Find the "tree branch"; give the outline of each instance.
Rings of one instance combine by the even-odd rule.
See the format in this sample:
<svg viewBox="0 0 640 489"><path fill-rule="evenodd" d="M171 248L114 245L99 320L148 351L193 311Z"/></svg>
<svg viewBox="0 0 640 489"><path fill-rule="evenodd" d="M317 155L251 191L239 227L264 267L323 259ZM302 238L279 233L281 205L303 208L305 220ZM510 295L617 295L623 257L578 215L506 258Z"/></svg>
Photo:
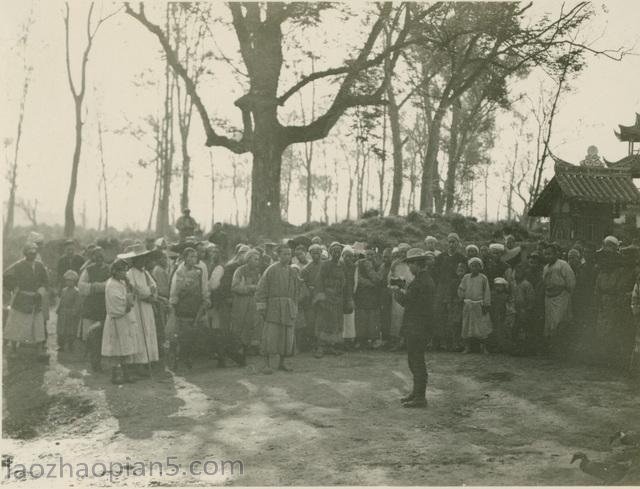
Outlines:
<svg viewBox="0 0 640 489"><path fill-rule="evenodd" d="M217 134L212 125L205 107L197 91L196 85L184 68L170 44L166 34L162 30L159 26L149 21L144 12L144 7L142 3L139 4L139 11L137 12L130 7L129 3L125 3L125 7L126 13L138 21L150 32L156 36L161 44L165 53L168 62L171 67L183 81L186 89L200 115L204 128L207 139L206 146L219 146L224 147L237 154L241 154L249 151L249 141L245 133L240 140L236 140Z"/></svg>

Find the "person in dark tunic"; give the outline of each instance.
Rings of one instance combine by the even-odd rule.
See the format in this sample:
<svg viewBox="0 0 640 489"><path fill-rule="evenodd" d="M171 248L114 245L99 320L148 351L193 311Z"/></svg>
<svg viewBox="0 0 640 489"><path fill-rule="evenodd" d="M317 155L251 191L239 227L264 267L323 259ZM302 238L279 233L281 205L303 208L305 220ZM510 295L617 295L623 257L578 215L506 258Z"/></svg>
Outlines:
<svg viewBox="0 0 640 489"><path fill-rule="evenodd" d="M534 290L534 303L531 312L529 327L528 344L526 350L528 354L534 354L543 352L543 342L545 314L545 297L543 277L543 266L542 258L538 250L532 250L527 257L527 263L525 267L527 277Z"/></svg>
<svg viewBox="0 0 640 489"><path fill-rule="evenodd" d="M80 255L75 252L75 242L72 240L65 240L63 254L58 260L56 268L56 277L58 285L60 289L64 286L64 281L63 277L66 271L72 270L79 275L81 268L86 260Z"/></svg>
<svg viewBox="0 0 640 489"><path fill-rule="evenodd" d="M3 288L12 295L8 317L3 329L3 339L13 342L14 350L17 343L29 343L44 349L45 345L45 320L44 309L46 302L44 298L49 282L47 272L43 264L37 260L37 246L33 243L27 243L23 249L24 258L7 269L3 275Z"/></svg>
<svg viewBox="0 0 640 489"><path fill-rule="evenodd" d="M228 255L229 249L229 242L227 234L222 230L222 224L218 222L219 223L215 223L211 232L208 237L209 242L217 245L221 252L223 258L225 258L225 260Z"/></svg>
<svg viewBox="0 0 640 489"><path fill-rule="evenodd" d="M381 338L381 342L380 347L385 348L388 346L390 339L392 296L389 288L385 286L388 280L391 269L392 261L393 261L391 248L385 248L382 254L382 263L377 271L380 277L380 283L383 285L380 292L381 306L380 322Z"/></svg>
<svg viewBox="0 0 640 489"><path fill-rule="evenodd" d="M629 358L626 350L632 343L632 335L628 335L633 328L629 305L635 280L635 270L633 260L619 252L619 241L614 236L608 236L604 239L603 248L597 254L598 271L595 289L595 300L597 311L594 343L596 362L612 366L619 366Z"/></svg>
<svg viewBox="0 0 640 489"><path fill-rule="evenodd" d="M458 264L466 264L466 258L461 252L461 245L459 236L455 233L450 233L447 238L448 243L448 247L446 251L438 255L435 260L435 283L437 284L436 291L436 312L437 318L434 330L433 344L432 345L434 349L438 350L445 347L446 337L452 334L447 334L446 329L448 325L449 307L456 307L451 303L450 296L451 284L458 280L457 274Z"/></svg>
<svg viewBox="0 0 640 489"><path fill-rule="evenodd" d="M357 277L355 287L355 294L354 298L355 306L356 348L370 349L379 336L380 314L380 302L381 282L379 277L375 272L373 263L368 259L364 258L357 261Z"/></svg>
<svg viewBox="0 0 640 489"><path fill-rule="evenodd" d="M196 221L190 214L190 209L184 209L181 217L177 219L175 226L179 233L180 239L184 241L187 237L193 236L199 227Z"/></svg>
<svg viewBox="0 0 640 489"><path fill-rule="evenodd" d="M95 247L91 255L91 263L85 268L80 277L78 287L80 293L83 297L82 317L80 330L78 335L86 344L86 353L94 371L101 371L100 364L103 326L106 316L105 293L106 282L111 276L109 266L104 263L103 251L101 247Z"/></svg>
<svg viewBox="0 0 640 489"><path fill-rule="evenodd" d="M425 253L419 248L408 250L406 260L415 278L406 289L394 288L394 295L397 301L404 307L404 311L401 334L406 340L409 368L413 376L413 391L400 400L405 408L423 408L427 406L426 395L426 390L428 375L424 356L429 328L432 324L434 307L435 285L426 267Z"/></svg>
<svg viewBox="0 0 640 489"><path fill-rule="evenodd" d="M314 294L314 288L320 269L322 258L322 249L320 245L312 244L309 249L311 260L300 272L300 276L308 290L308 294L305 299L301 301L300 305L302 309L299 313L305 314L305 323L306 329L303 334L303 338L308 342L303 346L309 349L316 349L315 335L314 331L317 313L316 308L312 303L312 298Z"/></svg>
<svg viewBox="0 0 640 489"><path fill-rule="evenodd" d="M335 241L329 248L331 259L321 263L314 289L313 303L316 308L316 329L317 346L314 356L321 359L325 353L337 355L342 353L335 347L342 341L344 307L346 302L347 281L344 266L340 261L343 246Z"/></svg>

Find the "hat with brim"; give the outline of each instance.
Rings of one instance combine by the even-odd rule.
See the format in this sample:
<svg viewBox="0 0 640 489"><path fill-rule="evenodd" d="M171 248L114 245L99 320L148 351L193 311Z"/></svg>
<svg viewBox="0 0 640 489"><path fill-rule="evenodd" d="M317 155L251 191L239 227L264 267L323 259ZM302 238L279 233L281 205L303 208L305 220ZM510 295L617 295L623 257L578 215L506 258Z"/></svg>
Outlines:
<svg viewBox="0 0 640 489"><path fill-rule="evenodd" d="M428 256L425 251L419 248L412 248L407 251L406 259L405 257L402 261L409 263L414 262L420 262L426 260Z"/></svg>
<svg viewBox="0 0 640 489"><path fill-rule="evenodd" d="M140 243L135 244L131 245L124 250L124 253L117 255L117 258L121 260L130 260L150 256L159 252L160 250L157 249L147 250L144 244Z"/></svg>

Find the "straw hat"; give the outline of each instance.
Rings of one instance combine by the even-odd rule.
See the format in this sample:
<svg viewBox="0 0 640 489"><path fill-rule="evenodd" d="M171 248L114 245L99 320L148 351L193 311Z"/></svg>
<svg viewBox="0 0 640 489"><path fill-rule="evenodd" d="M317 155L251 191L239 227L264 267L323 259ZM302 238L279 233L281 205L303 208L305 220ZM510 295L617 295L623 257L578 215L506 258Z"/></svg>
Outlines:
<svg viewBox="0 0 640 489"><path fill-rule="evenodd" d="M402 261L407 262L413 262L422 261L426 259L427 255L423 249L419 248L412 248L407 251L407 255L405 259Z"/></svg>
<svg viewBox="0 0 640 489"><path fill-rule="evenodd" d="M159 250L155 249L151 250L147 250L143 243L137 243L127 247L122 254L117 255L117 258L121 260L126 260L150 255L155 253Z"/></svg>

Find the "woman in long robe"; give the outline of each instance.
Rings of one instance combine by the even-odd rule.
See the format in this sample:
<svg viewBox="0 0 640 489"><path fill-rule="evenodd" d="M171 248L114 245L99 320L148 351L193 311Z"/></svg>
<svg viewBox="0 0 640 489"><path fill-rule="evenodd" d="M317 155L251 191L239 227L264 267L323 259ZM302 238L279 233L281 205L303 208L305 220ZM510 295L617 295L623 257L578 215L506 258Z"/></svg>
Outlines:
<svg viewBox="0 0 640 489"><path fill-rule="evenodd" d="M252 344L259 326L259 316L257 312L255 298L255 293L260 276L260 255L256 250L250 250L245 256L246 263L238 268L235 272L232 281L231 290L233 295L232 304L231 320L232 324L232 332L240 341L245 352Z"/></svg>
<svg viewBox="0 0 640 489"><path fill-rule="evenodd" d="M3 286L6 291L12 292L11 305L3 332L4 339L15 342L38 344L43 346L46 338L45 331L45 320L44 309L46 305L44 298L49 282L46 270L43 264L36 260L37 248L35 244L29 243L23 247L24 258L10 267L3 275Z"/></svg>
<svg viewBox="0 0 640 489"><path fill-rule="evenodd" d="M291 251L288 246L281 246L278 251L279 261L270 266L259 280L255 296L256 306L264 321L262 345L262 351L266 361L264 373L272 373L275 366L280 370L290 371L290 369L284 362L285 357L292 356L295 350L295 322L298 311L298 298L302 283L297 270L290 267Z"/></svg>
<svg viewBox="0 0 640 489"><path fill-rule="evenodd" d="M135 333L136 353L132 358L132 363L142 365L158 361L159 355L155 318L152 303L157 292L157 287L154 280L145 268L145 262L147 258L144 254L131 260L132 267L127 272L127 277L134 293L134 299L133 312L137 326ZM144 369L139 368L137 372L141 375L146 375Z"/></svg>
<svg viewBox="0 0 640 489"><path fill-rule="evenodd" d="M313 303L316 307L316 329L317 346L314 356L320 358L326 353L337 355L342 353L335 348L342 340L345 301L347 284L344 265L339 262L343 246L338 243L332 243L329 248L331 259L321 263L314 288Z"/></svg>
<svg viewBox="0 0 640 489"><path fill-rule="evenodd" d="M111 358L113 364L112 369L112 383L117 384L132 381L129 369L132 356L136 353L134 332L137 327L132 311L134 301L132 292L127 282L126 276L127 264L121 260L116 260L111 268L112 277L106 281L105 292L106 316L101 345L101 353L103 357Z"/></svg>

